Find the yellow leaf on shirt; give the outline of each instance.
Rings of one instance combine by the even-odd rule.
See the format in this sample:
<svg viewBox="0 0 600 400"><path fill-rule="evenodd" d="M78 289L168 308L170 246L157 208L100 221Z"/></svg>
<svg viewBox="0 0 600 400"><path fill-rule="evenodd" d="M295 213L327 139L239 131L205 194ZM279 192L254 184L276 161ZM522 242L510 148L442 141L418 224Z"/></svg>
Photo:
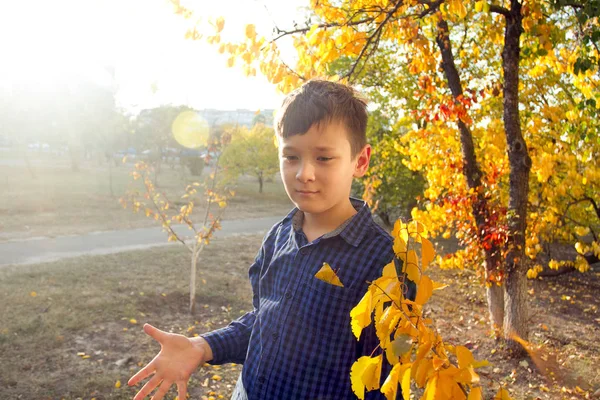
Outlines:
<svg viewBox="0 0 600 400"><path fill-rule="evenodd" d="M324 262L322 267L315 275L316 278L330 284L341 287L345 287L344 286L335 272L328 263Z"/></svg>

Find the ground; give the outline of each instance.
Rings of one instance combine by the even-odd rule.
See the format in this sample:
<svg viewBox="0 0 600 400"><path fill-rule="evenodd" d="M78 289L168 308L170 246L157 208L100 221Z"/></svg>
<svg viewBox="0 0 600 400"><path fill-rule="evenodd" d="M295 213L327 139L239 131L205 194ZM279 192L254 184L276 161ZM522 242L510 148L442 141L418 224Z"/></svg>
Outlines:
<svg viewBox="0 0 600 400"><path fill-rule="evenodd" d="M146 321L163 329L187 335L194 335L222 326L251 308L251 294L246 272L262 239L258 234L229 239L214 240L203 255L199 269L198 312L194 317L188 314L188 254L178 247L164 247L112 255L83 257L35 265L5 267L0 270L0 355L0 391L2 399L131 399L137 390L126 386L127 379L155 355L160 347L140 330ZM600 346L597 341L600 273L596 271L536 281L530 287L531 343L544 345L545 350L554 355L568 385L564 389L541 376L536 370L531 359L515 360L505 357L502 346L489 335L483 291L472 273L465 271L441 271L432 269L433 279L451 284L446 289L436 292L430 303L429 314L448 343L470 346L477 359L486 359L492 364L480 370L489 399L501 384L505 384L515 399L533 399L586 398L586 394L577 394L576 384L589 396L600 384L597 366L600 362ZM225 365L220 367L206 366L194 374L190 386L191 399L229 398L240 371L240 365Z"/></svg>

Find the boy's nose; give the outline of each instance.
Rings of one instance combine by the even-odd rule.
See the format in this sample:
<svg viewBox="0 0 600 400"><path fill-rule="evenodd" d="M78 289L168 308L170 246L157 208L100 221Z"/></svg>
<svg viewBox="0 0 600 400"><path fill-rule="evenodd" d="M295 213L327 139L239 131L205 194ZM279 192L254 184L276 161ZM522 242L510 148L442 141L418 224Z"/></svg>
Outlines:
<svg viewBox="0 0 600 400"><path fill-rule="evenodd" d="M306 162L301 164L298 170L296 175L296 179L301 182L304 183L315 180L314 173L314 168L310 163Z"/></svg>

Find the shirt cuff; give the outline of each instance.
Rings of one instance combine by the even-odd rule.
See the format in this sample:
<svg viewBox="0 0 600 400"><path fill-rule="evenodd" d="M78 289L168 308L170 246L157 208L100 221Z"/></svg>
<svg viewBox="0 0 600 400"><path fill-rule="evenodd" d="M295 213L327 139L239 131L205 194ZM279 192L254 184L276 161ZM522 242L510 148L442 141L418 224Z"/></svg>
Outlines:
<svg viewBox="0 0 600 400"><path fill-rule="evenodd" d="M212 360L207 362L210 364L217 365L233 362L232 360L237 358L242 349L240 347L240 343L238 339L239 331L230 326L229 326L199 335L204 338L210 346L213 356ZM243 349L245 351L248 349Z"/></svg>

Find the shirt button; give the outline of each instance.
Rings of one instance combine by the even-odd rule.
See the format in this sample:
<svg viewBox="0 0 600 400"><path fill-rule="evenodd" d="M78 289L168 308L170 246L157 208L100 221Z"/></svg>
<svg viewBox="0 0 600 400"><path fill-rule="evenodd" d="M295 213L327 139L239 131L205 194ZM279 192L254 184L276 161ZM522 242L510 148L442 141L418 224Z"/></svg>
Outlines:
<svg viewBox="0 0 600 400"><path fill-rule="evenodd" d="M266 381L265 377L264 376L260 376L258 379L258 381L260 384L264 384Z"/></svg>
<svg viewBox="0 0 600 400"><path fill-rule="evenodd" d="M292 296L291 292L286 292L284 296L286 300L287 299L288 300L292 298Z"/></svg>
<svg viewBox="0 0 600 400"><path fill-rule="evenodd" d="M308 254L309 250L308 248L303 248L300 250L300 254L303 255L304 255Z"/></svg>
<svg viewBox="0 0 600 400"><path fill-rule="evenodd" d="M274 341L275 339L275 341L279 338L279 334L276 332L272 332L272 337Z"/></svg>

